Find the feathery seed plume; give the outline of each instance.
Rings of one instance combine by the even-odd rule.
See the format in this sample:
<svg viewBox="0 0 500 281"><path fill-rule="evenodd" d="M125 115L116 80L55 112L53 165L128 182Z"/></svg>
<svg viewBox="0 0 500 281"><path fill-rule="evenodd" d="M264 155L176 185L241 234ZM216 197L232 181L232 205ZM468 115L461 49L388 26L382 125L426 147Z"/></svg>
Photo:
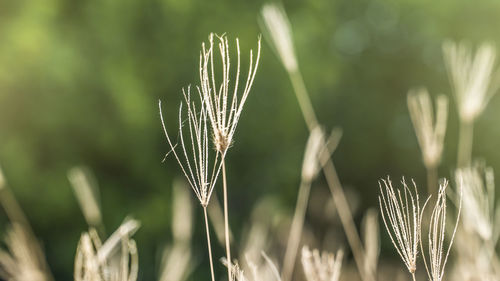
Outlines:
<svg viewBox="0 0 500 281"><path fill-rule="evenodd" d="M420 239L420 232L422 216L423 211L430 197L425 202L421 208L416 183L412 180L414 192L411 191L404 179L402 180L403 188L395 190L389 178L386 180L382 179L379 183L380 190L379 203L383 221L392 242L398 253L409 271L413 276L416 270L418 250L418 246Z"/></svg>
<svg viewBox="0 0 500 281"><path fill-rule="evenodd" d="M495 93L500 85L496 79L491 84L494 70L496 58L496 51L493 45L489 43L484 43L479 46L474 54L469 45L463 42L457 43L450 41L446 41L443 45L444 58L446 65L448 74L452 83L460 117L463 122L473 122L482 112L491 98Z"/></svg>
<svg viewBox="0 0 500 281"><path fill-rule="evenodd" d="M432 102L428 92L425 88L423 88L416 90L411 90L408 95L408 108L422 154L424 164L428 168L438 167L441 159L446 128L448 109L448 101L447 97L443 95L439 95L436 100L436 112L434 117Z"/></svg>
<svg viewBox="0 0 500 281"><path fill-rule="evenodd" d="M161 105L161 101L159 101L159 108L160 116L164 132L171 150L175 157L189 184L203 207L208 206L221 166L221 159L216 155L210 159L211 157L209 142L209 129L207 123L207 109L202 97L200 96L199 108L200 112L198 114L196 103L191 100L190 87L188 87L187 92L183 89L183 93L187 114L187 120L188 134L183 131L183 112L182 107L183 103L181 102L179 110L179 134L182 153L178 153L175 149L177 145L174 145L167 131L162 112Z"/></svg>
<svg viewBox="0 0 500 281"><path fill-rule="evenodd" d="M261 43L259 37L257 56L254 63L253 50L250 51L250 57L248 75L246 82L241 95L238 94L239 89L240 71L240 53L239 40L236 38L237 60L237 64L235 71L234 85L230 87L230 77L231 71L228 39L225 35L217 36L219 50L222 68L222 77L221 81L216 80L214 68L214 35L213 33L209 35L209 41L208 48L203 42L200 57L200 86L197 87L199 93L203 98L204 106L212 127L213 139L216 150L224 157L226 152L232 143L234 134L245 103L253 83L260 58Z"/></svg>
<svg viewBox="0 0 500 281"><path fill-rule="evenodd" d="M454 239L458 225L462 202L462 196L461 194L456 223L447 249L445 249L445 245L446 215L447 208L446 199L446 189L448 185L448 181L445 179L440 185L436 203L431 215L429 228L428 241L428 249L429 261L427 261L423 248L422 241L420 241L424 262L428 276L430 281L439 281L443 280L445 267Z"/></svg>

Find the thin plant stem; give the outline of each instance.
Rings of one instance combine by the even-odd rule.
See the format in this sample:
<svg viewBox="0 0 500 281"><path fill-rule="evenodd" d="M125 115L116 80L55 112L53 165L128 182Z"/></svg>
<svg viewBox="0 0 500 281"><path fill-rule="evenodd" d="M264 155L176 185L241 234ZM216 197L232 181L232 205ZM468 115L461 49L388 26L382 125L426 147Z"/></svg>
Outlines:
<svg viewBox="0 0 500 281"><path fill-rule="evenodd" d="M469 166L471 162L472 149L473 139L473 121L460 121L459 139L458 150L457 162L457 166L460 168Z"/></svg>
<svg viewBox="0 0 500 281"><path fill-rule="evenodd" d="M413 281L416 281L416 277L415 272L412 272L412 277Z"/></svg>
<svg viewBox="0 0 500 281"><path fill-rule="evenodd" d="M207 240L208 249L209 255L210 267L211 271L211 275L212 281L215 281L214 272L213 262L211 245L211 241L210 237L208 221L207 212L207 207L203 207L205 224Z"/></svg>
<svg viewBox="0 0 500 281"><path fill-rule="evenodd" d="M229 226L228 219L228 211L227 186L226 173L225 158L223 155L222 160L222 165L223 185L223 189L224 211L224 223L225 233L226 255L227 262L228 276L228 280L231 281L231 268L232 266L230 248Z"/></svg>
<svg viewBox="0 0 500 281"><path fill-rule="evenodd" d="M344 193L334 166L329 156L323 168L326 180L333 198L334 204L336 205L340 220L344 228L348 242L351 248L355 262L359 270L361 278L366 281L370 280L371 281L375 280L375 277L370 275L366 275L364 271L364 249L354 223L352 214L347 200Z"/></svg>
<svg viewBox="0 0 500 281"><path fill-rule="evenodd" d="M427 185L428 195L433 194L437 192L438 175L437 166L430 166L426 168L427 172Z"/></svg>
<svg viewBox="0 0 500 281"><path fill-rule="evenodd" d="M298 100L299 105L307 126L310 132L317 126L318 122L315 112L310 99L307 93L307 90L304 83L303 78L299 70L289 73L290 79L295 93Z"/></svg>
<svg viewBox="0 0 500 281"><path fill-rule="evenodd" d="M282 276L282 281L290 281L293 274L296 257L302 233L304 221L305 214L307 209L308 200L311 187L311 180L302 180L300 185L293 219L288 240L284 258Z"/></svg>
<svg viewBox="0 0 500 281"><path fill-rule="evenodd" d="M359 235L356 229L352 213L350 209L334 165L330 157L331 153L325 154L329 157L321 162L324 163L323 170L324 174L335 204L349 244L353 254L355 262L362 280L367 281L372 281L376 279L372 274L365 274L364 270L364 249ZM302 76L298 70L288 73L303 116L310 133L318 124L315 112L306 89Z"/></svg>

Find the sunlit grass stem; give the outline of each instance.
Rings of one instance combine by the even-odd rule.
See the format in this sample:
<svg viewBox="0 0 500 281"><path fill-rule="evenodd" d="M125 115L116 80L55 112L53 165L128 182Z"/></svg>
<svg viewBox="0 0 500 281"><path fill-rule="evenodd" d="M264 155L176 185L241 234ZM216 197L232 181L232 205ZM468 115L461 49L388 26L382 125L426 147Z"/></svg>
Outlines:
<svg viewBox="0 0 500 281"><path fill-rule="evenodd" d="M225 161L225 157L222 157L222 169L223 185L224 217L224 224L225 238L226 254L226 258L228 262L227 268L228 270L228 280L230 281L231 279L231 261L230 240L229 232L228 211L228 205L227 184L226 170Z"/></svg>
<svg viewBox="0 0 500 281"><path fill-rule="evenodd" d="M206 231L207 243L209 255L210 268L211 272L211 277L212 281L215 281L214 273L213 260L211 245L211 242L209 229L207 211L207 207L203 207L204 215L205 227Z"/></svg>
<svg viewBox="0 0 500 281"><path fill-rule="evenodd" d="M471 160L473 140L473 121L464 121L464 120L460 122L458 146L457 165L460 168L470 166Z"/></svg>
<svg viewBox="0 0 500 281"><path fill-rule="evenodd" d="M363 271L364 265L363 266L364 249L358 232L355 225L352 213L339 179L333 162L330 157L330 153L324 154L329 158L321 160L324 164L323 169L326 180L334 201L350 247L353 253L354 259L362 279L366 281L371 281L376 279L375 276L365 276ZM310 132L316 127L318 123L315 112L303 80L303 78L299 71L288 72L294 91L307 126Z"/></svg>
<svg viewBox="0 0 500 281"><path fill-rule="evenodd" d="M282 276L282 281L290 281L293 274L295 262L299 246L301 236L303 228L304 220L308 202L311 185L311 180L302 179L300 186L293 218L284 258Z"/></svg>

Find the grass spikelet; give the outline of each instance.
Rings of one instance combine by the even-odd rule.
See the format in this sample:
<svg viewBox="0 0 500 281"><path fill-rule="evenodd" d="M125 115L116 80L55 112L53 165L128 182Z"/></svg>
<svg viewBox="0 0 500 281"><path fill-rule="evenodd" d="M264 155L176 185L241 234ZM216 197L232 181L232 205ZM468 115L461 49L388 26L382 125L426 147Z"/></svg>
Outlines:
<svg viewBox="0 0 500 281"><path fill-rule="evenodd" d="M222 79L217 80L215 76L214 65L214 34L209 34L209 42L207 47L203 42L200 57L200 85L197 90L203 98L212 129L213 137L213 141L216 149L223 157L232 143L234 134L244 106L251 89L259 63L261 46L259 37L258 44L257 55L254 62L253 50L250 51L250 59L247 79L242 92L239 94L240 67L241 63L240 58L240 53L239 40L236 38L237 60L237 64L235 71L234 85L231 86L230 80L231 69L228 40L225 35L217 36L218 46L222 68Z"/></svg>
<svg viewBox="0 0 500 281"><path fill-rule="evenodd" d="M206 108L201 98L198 104L191 100L190 89L189 86L186 92L183 88L184 103L186 108L188 133L183 130L183 103L181 102L179 109L179 134L181 150L183 152L179 153L175 150L177 145L174 145L168 133L163 117L161 105L161 101L159 101L159 108L161 121L167 141L170 147L190 186L194 192L200 203L204 208L208 205L218 176L220 171L221 163L220 158L216 156L210 159L209 130L207 123L207 113Z"/></svg>
<svg viewBox="0 0 500 281"><path fill-rule="evenodd" d="M422 241L419 242L422 249L422 253L429 280L434 281L442 281L445 272L445 268L454 239L458 225L462 203L462 197L461 195L458 211L456 223L451 236L449 244L447 249L445 249L445 242L446 220L447 204L446 190L449 182L445 179L440 185L435 206L432 212L429 225L428 244L428 252L429 260L427 261L423 247Z"/></svg>
<svg viewBox="0 0 500 281"><path fill-rule="evenodd" d="M403 178L402 182L403 186L402 190L394 188L389 178L388 179L379 181L380 192L379 203L383 221L387 231L393 244L414 280L417 265L418 247L421 237L420 238L422 215L423 211L429 199L427 199L422 207L420 207L419 195L415 182L413 182L413 193L410 189Z"/></svg>

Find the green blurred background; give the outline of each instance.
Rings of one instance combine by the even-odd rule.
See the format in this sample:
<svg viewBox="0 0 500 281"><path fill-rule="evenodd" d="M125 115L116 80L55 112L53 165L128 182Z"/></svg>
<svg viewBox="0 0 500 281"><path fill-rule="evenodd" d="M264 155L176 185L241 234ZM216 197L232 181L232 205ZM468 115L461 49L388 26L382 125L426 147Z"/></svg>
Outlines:
<svg viewBox="0 0 500 281"><path fill-rule="evenodd" d="M71 280L74 254L80 233L88 229L66 176L68 169L76 165L84 165L92 169L99 183L105 223L109 231L117 227L125 216L131 214L143 223L136 237L140 253L140 280L155 280L161 248L170 241L171 184L180 171L173 159L161 162L168 148L162 132L157 107L158 98L163 100L166 122L176 127L177 108L181 98L181 87L198 83L198 58L200 45L211 32L226 33L230 39L240 38L242 58L246 66L248 49L255 48L260 29L256 18L264 1L139 0L46 1L2 0L0 4L0 163L12 188L44 245L49 263L57 280ZM432 94L451 93L441 54L441 44L444 39L466 39L474 43L488 40L499 43L500 1L431 0L323 0L301 1L295 0L283 3L292 24L299 63L319 118L326 128L340 126L344 133L340 144L333 157L345 188L361 195L357 220L364 209L376 205L377 180L389 174L395 178L405 175L424 184L425 174L416 140L406 108L406 93L410 87L427 86ZM278 208L290 213L294 207L307 131L285 72L267 43L263 41L262 58L252 91L237 130L234 146L228 156L231 221L237 240L254 204L266 194L277 198ZM476 124L474 154L486 157L487 163L495 168L500 167L500 151L497 147L500 136L499 118L500 98L494 98ZM457 120L455 107L452 101L441 176L448 176L456 161ZM194 242L198 267L191 280L202 280L206 275L205 240L201 223L201 209L196 207L197 224ZM386 240L382 243L387 256L395 256ZM320 178L313 188L324 188ZM222 256L222 249L216 249L216 256ZM2 215L2 227L7 219Z"/></svg>

